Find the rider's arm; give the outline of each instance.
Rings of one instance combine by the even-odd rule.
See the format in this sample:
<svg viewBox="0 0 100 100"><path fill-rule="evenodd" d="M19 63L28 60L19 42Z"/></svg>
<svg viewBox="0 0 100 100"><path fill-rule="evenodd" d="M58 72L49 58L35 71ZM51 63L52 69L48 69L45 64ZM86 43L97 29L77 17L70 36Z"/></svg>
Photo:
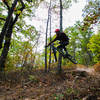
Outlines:
<svg viewBox="0 0 100 100"><path fill-rule="evenodd" d="M56 38L50 42L47 46L47 47L51 45L51 44L57 40L57 38Z"/></svg>

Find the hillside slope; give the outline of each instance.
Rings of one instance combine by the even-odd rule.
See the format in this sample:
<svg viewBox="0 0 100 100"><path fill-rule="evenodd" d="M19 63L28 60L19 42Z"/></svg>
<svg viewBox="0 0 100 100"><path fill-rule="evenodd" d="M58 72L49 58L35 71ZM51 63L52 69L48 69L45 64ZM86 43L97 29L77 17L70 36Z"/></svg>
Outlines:
<svg viewBox="0 0 100 100"><path fill-rule="evenodd" d="M65 67L64 71L59 75L58 73L57 75L55 70L50 71L52 72L44 73L44 71L42 70L37 70L29 72L25 71L24 70L22 74L20 71L14 72L12 72L8 73L5 80L1 80L0 83L0 100L100 100L100 75L99 73L95 74L92 74L85 70L83 70L84 68L79 67L77 68L70 68L66 69Z"/></svg>

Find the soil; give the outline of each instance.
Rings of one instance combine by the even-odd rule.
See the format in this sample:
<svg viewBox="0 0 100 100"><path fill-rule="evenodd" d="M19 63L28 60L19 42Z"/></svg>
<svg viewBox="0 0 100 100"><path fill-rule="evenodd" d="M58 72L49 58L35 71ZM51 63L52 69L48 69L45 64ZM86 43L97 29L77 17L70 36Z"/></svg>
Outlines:
<svg viewBox="0 0 100 100"><path fill-rule="evenodd" d="M0 100L100 100L100 75L99 73L95 73L93 69L79 68L65 68L60 74L56 73L56 70L51 70L51 71L46 73L42 70L37 69L39 70L23 71L16 71L10 72L0 76ZM94 73L96 74L93 74Z"/></svg>

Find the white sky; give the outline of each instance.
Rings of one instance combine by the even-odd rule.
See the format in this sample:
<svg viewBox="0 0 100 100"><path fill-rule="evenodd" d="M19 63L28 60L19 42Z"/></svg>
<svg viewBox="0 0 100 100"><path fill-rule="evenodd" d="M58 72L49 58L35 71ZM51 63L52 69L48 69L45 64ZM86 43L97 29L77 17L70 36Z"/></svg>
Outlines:
<svg viewBox="0 0 100 100"><path fill-rule="evenodd" d="M40 41L39 47L40 45L40 49L39 49L41 53L41 50L43 50L45 42L45 37L46 27L48 15L48 9L46 8L41 4L41 5L36 11L35 16L37 17L33 17L32 21L30 21L28 22L35 26L38 31L40 32L41 36L40 35L40 39L39 43ZM86 0L79 0L79 2L77 3L73 3L72 7L71 7L68 9L63 11L63 29L64 29L69 26L73 26L74 25L76 21L80 20L81 22L82 18L82 10L84 7L86 3ZM52 15L52 33L54 36L54 30L57 28L59 28L59 17L56 13L55 15L52 11L51 17Z"/></svg>
<svg viewBox="0 0 100 100"><path fill-rule="evenodd" d="M63 22L63 26L65 29L67 25L67 27L70 26L74 25L76 21L80 20L81 22L82 18L82 10L84 7L86 3L85 0L82 0L78 3L74 3L71 8L66 11L65 10L63 16L64 20Z"/></svg>
<svg viewBox="0 0 100 100"><path fill-rule="evenodd" d="M81 1L77 3L73 3L72 7L67 10L64 10L63 13L63 27L64 29L69 26L71 26L78 20L82 20L82 10L84 7L86 3L85 0L79 0ZM44 32L46 28L46 23L48 15L48 9L46 8L42 5L36 10L36 17L33 17L32 24L35 25L37 30L39 30L40 29L41 31L40 27L44 28ZM58 15L53 13L51 14L52 18L52 24L54 27L53 31L54 29L55 31L56 26L59 27L59 17L57 20Z"/></svg>

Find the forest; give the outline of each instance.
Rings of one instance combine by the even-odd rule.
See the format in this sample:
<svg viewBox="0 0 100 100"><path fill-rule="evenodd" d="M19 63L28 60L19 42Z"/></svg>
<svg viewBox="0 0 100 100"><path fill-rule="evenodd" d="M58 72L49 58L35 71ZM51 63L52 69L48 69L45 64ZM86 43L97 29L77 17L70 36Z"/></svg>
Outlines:
<svg viewBox="0 0 100 100"><path fill-rule="evenodd" d="M0 100L100 100L100 0L1 0L0 3ZM67 26L71 23L67 23L64 19L65 13L69 13L68 11L73 5L83 1L86 2L84 7L82 10L82 20L77 20L73 25ZM69 39L69 43L66 47L68 54L69 55L65 55L63 51L56 48L59 46L59 41L53 42L55 43L47 47L47 44L54 40L56 36L55 31L58 27L62 33L63 31L67 35ZM41 6L45 8L42 12L41 8ZM47 16L44 15L44 20L42 17L45 13ZM38 12L38 10L41 10L41 13ZM32 20L36 18L38 20ZM43 11L48 11L44 13ZM40 26L41 22L43 24ZM70 17L72 16L74 15L70 15ZM66 18L67 20L67 15Z"/></svg>

